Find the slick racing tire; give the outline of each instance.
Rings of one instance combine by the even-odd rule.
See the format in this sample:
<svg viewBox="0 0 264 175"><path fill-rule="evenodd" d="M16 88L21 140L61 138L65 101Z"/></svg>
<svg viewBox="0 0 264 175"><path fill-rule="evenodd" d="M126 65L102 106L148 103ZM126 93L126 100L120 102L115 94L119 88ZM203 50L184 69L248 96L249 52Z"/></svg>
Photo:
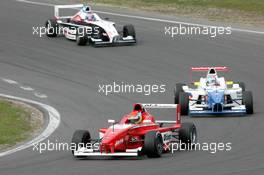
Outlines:
<svg viewBox="0 0 264 175"><path fill-rule="evenodd" d="M77 28L76 35L76 41L77 45L81 46L85 46L88 42L89 41L88 36L85 30L85 28Z"/></svg>
<svg viewBox="0 0 264 175"><path fill-rule="evenodd" d="M91 139L89 131L85 130L76 130L73 135L72 140L72 145L75 145L76 151L78 148L78 146L82 147L88 144L89 142L90 144ZM74 150L72 150L72 155L74 152Z"/></svg>
<svg viewBox="0 0 264 175"><path fill-rule="evenodd" d="M197 144L197 131L195 125L192 123L183 123L182 122L181 127L179 130L179 141L184 145L181 145L182 147L185 146L185 148L189 148L193 147L196 142Z"/></svg>
<svg viewBox="0 0 264 175"><path fill-rule="evenodd" d="M56 20L57 19L50 19L48 20L47 20L45 24L46 32L46 36L49 37L56 37L58 33L58 24Z"/></svg>
<svg viewBox="0 0 264 175"><path fill-rule="evenodd" d="M179 96L180 92L184 92L182 86L184 86L184 84L180 83L176 83L174 90L174 102L175 104L179 104Z"/></svg>
<svg viewBox="0 0 264 175"><path fill-rule="evenodd" d="M252 114L254 113L253 104L253 96L251 91L244 91L242 94L242 103L245 105L246 109L246 113L248 114Z"/></svg>
<svg viewBox="0 0 264 175"><path fill-rule="evenodd" d="M136 39L136 35L135 30L133 25L129 24L130 25L125 25L123 28L123 37L131 36L135 39Z"/></svg>
<svg viewBox="0 0 264 175"><path fill-rule="evenodd" d="M151 131L145 134L144 143L144 148L143 146L144 154L148 156L146 157L153 158L157 158L162 156L163 148L163 141L162 136L159 132L155 131Z"/></svg>
<svg viewBox="0 0 264 175"><path fill-rule="evenodd" d="M100 28L99 29L99 38L103 40L102 41L106 42L110 40L109 37L104 29Z"/></svg>
<svg viewBox="0 0 264 175"><path fill-rule="evenodd" d="M189 111L189 96L188 94L184 92L180 92L179 95L179 103L181 110L181 115L188 115Z"/></svg>
<svg viewBox="0 0 264 175"><path fill-rule="evenodd" d="M245 83L243 82L238 82L236 83L240 85L238 86L243 90L241 91L245 91L246 87Z"/></svg>

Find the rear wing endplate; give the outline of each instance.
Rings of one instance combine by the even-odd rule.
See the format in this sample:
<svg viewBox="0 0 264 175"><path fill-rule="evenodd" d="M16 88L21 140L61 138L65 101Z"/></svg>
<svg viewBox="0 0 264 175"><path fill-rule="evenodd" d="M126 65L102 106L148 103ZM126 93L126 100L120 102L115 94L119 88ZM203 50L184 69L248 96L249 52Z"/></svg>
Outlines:
<svg viewBox="0 0 264 175"><path fill-rule="evenodd" d="M62 9L76 9L76 8L78 9L83 7L83 4L75 4L71 5L55 5L54 8L54 16L57 18L69 18L73 16L60 16L59 14L59 10Z"/></svg>

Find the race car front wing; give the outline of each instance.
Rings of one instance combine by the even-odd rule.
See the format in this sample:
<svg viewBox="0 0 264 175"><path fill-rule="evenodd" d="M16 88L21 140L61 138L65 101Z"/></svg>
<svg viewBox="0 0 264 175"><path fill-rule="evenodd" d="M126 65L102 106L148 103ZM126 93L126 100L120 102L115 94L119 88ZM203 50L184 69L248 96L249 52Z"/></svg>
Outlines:
<svg viewBox="0 0 264 175"><path fill-rule="evenodd" d="M109 153L101 152L96 150L96 151L92 149L80 148L78 150L74 151L74 156L79 157L85 156L83 157L90 156L127 156L125 157L139 156L139 152L141 149L142 148L134 149L128 149L124 152L119 152Z"/></svg>
<svg viewBox="0 0 264 175"><path fill-rule="evenodd" d="M134 44L136 43L136 39L135 39L132 37L128 37L124 38L120 38L116 39L111 42L112 41L103 41L100 39L96 40L98 39L95 39L91 38L92 42L93 40L93 45L97 47L104 46L122 46Z"/></svg>
<svg viewBox="0 0 264 175"><path fill-rule="evenodd" d="M213 111L211 108L210 110L202 108L194 107L190 108L189 113L190 116L196 116L213 115L242 115L246 114L246 109L245 105L239 105L241 106L233 107L232 108L227 110L228 109L224 109L221 111Z"/></svg>

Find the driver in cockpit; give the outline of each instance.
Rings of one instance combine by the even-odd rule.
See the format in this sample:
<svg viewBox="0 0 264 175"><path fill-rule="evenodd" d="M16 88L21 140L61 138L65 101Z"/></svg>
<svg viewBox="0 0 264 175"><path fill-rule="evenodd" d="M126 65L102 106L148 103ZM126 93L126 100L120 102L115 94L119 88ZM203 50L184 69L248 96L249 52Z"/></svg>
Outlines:
<svg viewBox="0 0 264 175"><path fill-rule="evenodd" d="M206 81L206 85L209 86L219 86L220 85L217 79L217 75L207 75Z"/></svg>
<svg viewBox="0 0 264 175"><path fill-rule="evenodd" d="M128 119L128 123L133 124L139 124L143 121L143 117L141 112L139 111L134 111L130 113Z"/></svg>
<svg viewBox="0 0 264 175"><path fill-rule="evenodd" d="M96 20L96 18L93 12L92 11L90 6L86 6L84 5L80 11L74 15L71 19L71 21L78 23L80 22L84 22L88 23Z"/></svg>

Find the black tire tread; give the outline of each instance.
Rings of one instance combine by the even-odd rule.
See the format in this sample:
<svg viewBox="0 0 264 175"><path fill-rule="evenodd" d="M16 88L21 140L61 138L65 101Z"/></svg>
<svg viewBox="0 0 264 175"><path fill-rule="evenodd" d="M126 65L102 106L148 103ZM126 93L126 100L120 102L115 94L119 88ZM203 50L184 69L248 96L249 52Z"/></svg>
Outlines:
<svg viewBox="0 0 264 175"><path fill-rule="evenodd" d="M254 113L253 102L253 96L251 91L244 91L242 94L242 103L245 105L246 109L246 113L248 114L252 114Z"/></svg>
<svg viewBox="0 0 264 175"><path fill-rule="evenodd" d="M184 92L180 92L179 95L179 102L181 110L181 115L188 115L189 111L189 96L188 94Z"/></svg>
<svg viewBox="0 0 264 175"><path fill-rule="evenodd" d="M157 144L158 139L161 139L161 143L162 142L162 138L161 134L156 131L151 131L145 134L144 145L144 154L148 155L147 156L147 157L152 158L156 158L161 157L162 151L161 153L158 151L156 146Z"/></svg>
<svg viewBox="0 0 264 175"><path fill-rule="evenodd" d="M76 145L76 146L82 143L85 144L89 143L91 138L89 131L85 130L76 130L73 135L72 140L72 142L71 143Z"/></svg>
<svg viewBox="0 0 264 175"><path fill-rule="evenodd" d="M47 27L48 23L50 23L51 27L52 29L53 27L53 33L49 32L46 32L46 36L51 37L56 37L57 35L58 29L58 25L56 19L50 19L48 20L47 20L45 24L46 30L48 30Z"/></svg>
<svg viewBox="0 0 264 175"><path fill-rule="evenodd" d="M127 24L129 25L125 25L123 28L123 37L132 36L135 40L136 38L136 33L133 25L132 24Z"/></svg>
<svg viewBox="0 0 264 175"><path fill-rule="evenodd" d="M179 140L183 143L188 144L192 143L192 138L190 138L191 134L191 132L195 132L196 136L197 136L196 128L194 124L189 122L185 122L187 123L183 123L182 122L181 127L179 130Z"/></svg>
<svg viewBox="0 0 264 175"><path fill-rule="evenodd" d="M245 91L246 90L246 86L244 82L238 82L236 83L240 85L238 86L242 88L242 91Z"/></svg>
<svg viewBox="0 0 264 175"><path fill-rule="evenodd" d="M80 28L79 27L76 33L76 41L77 45L81 46L85 46L88 42L88 38L86 33L84 33L84 29Z"/></svg>
<svg viewBox="0 0 264 175"><path fill-rule="evenodd" d="M179 104L179 96L180 92L184 92L182 86L186 85L182 83L176 83L174 90L174 102L175 104Z"/></svg>

